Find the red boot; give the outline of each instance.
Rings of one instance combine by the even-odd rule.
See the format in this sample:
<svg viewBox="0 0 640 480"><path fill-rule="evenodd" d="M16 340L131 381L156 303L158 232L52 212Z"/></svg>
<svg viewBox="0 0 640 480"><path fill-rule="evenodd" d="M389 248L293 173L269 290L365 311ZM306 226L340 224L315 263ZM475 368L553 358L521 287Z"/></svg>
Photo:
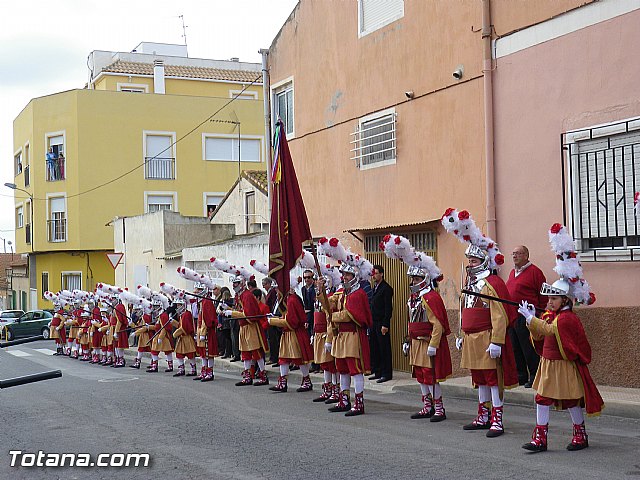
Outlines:
<svg viewBox="0 0 640 480"><path fill-rule="evenodd" d="M187 373L186 376L195 377L197 376L197 368L195 364L192 364L190 373Z"/></svg>
<svg viewBox="0 0 640 480"><path fill-rule="evenodd" d="M213 369L214 368L208 367L205 369L204 376L201 381L203 382L207 382L212 381L214 380Z"/></svg>
<svg viewBox="0 0 640 480"><path fill-rule="evenodd" d="M185 368L183 364L178 366L178 372L173 375L174 377L185 376Z"/></svg>
<svg viewBox="0 0 640 480"><path fill-rule="evenodd" d="M504 433L503 420L502 422L503 410L503 406L499 407L493 407L491 414L491 423L490 428L486 435L487 437L492 438L500 436Z"/></svg>
<svg viewBox="0 0 640 480"><path fill-rule="evenodd" d="M434 408L435 410L433 415L430 419L430 422L440 422L446 419L446 415L445 410L443 404L442 397L434 400Z"/></svg>
<svg viewBox="0 0 640 480"><path fill-rule="evenodd" d="M286 393L288 388L287 383L287 376L279 376L278 379L278 383L274 386L269 388L269 390L280 393Z"/></svg>
<svg viewBox="0 0 640 480"><path fill-rule="evenodd" d="M571 442L566 448L570 451L575 451L584 449L588 447L588 437L584 423L579 425L573 424L573 437Z"/></svg>
<svg viewBox="0 0 640 480"><path fill-rule="evenodd" d="M547 451L547 445L548 425L536 425L532 435L532 440L521 447L524 449L535 453L539 452Z"/></svg>
<svg viewBox="0 0 640 480"><path fill-rule="evenodd" d="M242 380L238 382L235 383L235 386L243 386L252 385L253 381L251 376L251 372L249 369L245 369L242 373Z"/></svg>
<svg viewBox="0 0 640 480"><path fill-rule="evenodd" d="M202 366L201 369L200 375L199 375L192 379L194 380L201 380L203 379L205 375L206 367Z"/></svg>
<svg viewBox="0 0 640 480"><path fill-rule="evenodd" d="M153 361L153 359L150 365L147 369L147 373L154 373L158 372L158 361Z"/></svg>
<svg viewBox="0 0 640 480"><path fill-rule="evenodd" d="M166 373L172 372L173 370L173 361L171 361L167 360L167 368L165 370Z"/></svg>
<svg viewBox="0 0 640 480"><path fill-rule="evenodd" d="M422 409L416 413L411 415L410 419L415 419L430 418L434 413L434 408L431 394L427 394L422 396L422 400L424 405Z"/></svg>
<svg viewBox="0 0 640 480"><path fill-rule="evenodd" d="M332 384L332 390L330 395L328 399L326 401L325 399L325 404L330 404L337 403L340 399L340 388L339 384Z"/></svg>
<svg viewBox="0 0 640 480"><path fill-rule="evenodd" d="M346 412L351 409L350 396L350 390L344 390L339 392L339 401L334 407L330 407L327 411L334 412Z"/></svg>
<svg viewBox="0 0 640 480"><path fill-rule="evenodd" d="M301 385L296 391L299 392L307 392L312 390L313 386L309 376L308 375L304 377L303 377Z"/></svg>
<svg viewBox="0 0 640 480"><path fill-rule="evenodd" d="M329 381L329 383L323 383L322 386L322 394L318 397L312 400L314 402L325 402L331 395L332 389L332 385Z"/></svg>
<svg viewBox="0 0 640 480"><path fill-rule="evenodd" d="M257 379L256 379L253 384L255 386L260 386L267 385L270 383L269 382L266 371L262 370L258 373Z"/></svg>
<svg viewBox="0 0 640 480"><path fill-rule="evenodd" d="M489 429L491 425L489 421L489 416L488 401L483 403L479 403L478 410L478 414L476 418L469 424L463 426L463 430L476 430Z"/></svg>
<svg viewBox="0 0 640 480"><path fill-rule="evenodd" d="M361 415L365 413L363 395L363 393L356 394L353 407L347 412L345 414L346 417L355 416Z"/></svg>
<svg viewBox="0 0 640 480"><path fill-rule="evenodd" d="M140 358L136 358L134 361L134 364L130 365L130 368L140 369L141 364L141 360Z"/></svg>

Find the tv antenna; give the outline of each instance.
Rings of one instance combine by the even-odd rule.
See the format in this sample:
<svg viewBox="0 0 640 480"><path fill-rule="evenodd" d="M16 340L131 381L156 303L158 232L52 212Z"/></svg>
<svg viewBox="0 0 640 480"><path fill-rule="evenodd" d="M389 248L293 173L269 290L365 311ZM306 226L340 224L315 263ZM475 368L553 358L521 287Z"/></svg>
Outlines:
<svg viewBox="0 0 640 480"><path fill-rule="evenodd" d="M182 23L182 28L183 32L182 37L184 40L184 44L186 48L187 46L187 41L186 28L188 28L189 27L185 25L184 21L184 17L182 14L177 17L180 18ZM188 56L188 47L187 49L187 58Z"/></svg>

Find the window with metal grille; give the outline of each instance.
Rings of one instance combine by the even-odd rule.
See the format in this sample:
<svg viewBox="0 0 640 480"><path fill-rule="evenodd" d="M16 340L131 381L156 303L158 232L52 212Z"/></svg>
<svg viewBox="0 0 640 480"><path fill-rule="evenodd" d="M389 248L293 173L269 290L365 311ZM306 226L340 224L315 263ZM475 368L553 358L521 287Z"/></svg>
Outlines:
<svg viewBox="0 0 640 480"><path fill-rule="evenodd" d="M565 219L571 224L578 251L592 253L594 260L605 258L601 254L608 250L624 251L629 255L621 259L636 260L640 258L640 237L639 222L633 207L634 193L640 190L640 120L623 122L603 127L596 127L563 135L565 170L568 176L568 191L566 197L568 201L568 212L565 204Z"/></svg>
<svg viewBox="0 0 640 480"><path fill-rule="evenodd" d="M149 134L145 133L145 179L157 179L162 180L175 179L175 156L174 152L175 144L175 134Z"/></svg>
<svg viewBox="0 0 640 480"><path fill-rule="evenodd" d="M61 281L62 289L65 289L71 291L75 289L80 290L82 289L82 272L63 272L61 275Z"/></svg>
<svg viewBox="0 0 640 480"><path fill-rule="evenodd" d="M47 222L48 232L48 242L62 242L66 241L66 205L64 197L55 197L49 199L49 204L50 218Z"/></svg>
<svg viewBox="0 0 640 480"><path fill-rule="evenodd" d="M404 0L358 0L358 17L359 37L362 37L387 25L403 17L404 15Z"/></svg>
<svg viewBox="0 0 640 480"><path fill-rule="evenodd" d="M352 155L351 159L355 161L357 166L362 170L396 163L396 114L394 110L390 109L360 119L355 130L352 134L351 149Z"/></svg>

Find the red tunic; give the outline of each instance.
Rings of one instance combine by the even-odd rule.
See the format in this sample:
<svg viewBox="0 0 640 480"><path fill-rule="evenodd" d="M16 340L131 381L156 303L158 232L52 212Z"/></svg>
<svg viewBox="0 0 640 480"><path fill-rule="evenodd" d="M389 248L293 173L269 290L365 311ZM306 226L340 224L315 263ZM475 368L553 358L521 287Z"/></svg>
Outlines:
<svg viewBox="0 0 640 480"><path fill-rule="evenodd" d="M219 355L216 331L218 320L215 307L211 299L203 299L201 303L200 319L205 323L207 330L207 347L208 357L211 358Z"/></svg>
<svg viewBox="0 0 640 480"><path fill-rule="evenodd" d="M363 370L370 373L370 351L367 333L367 329L372 327L372 317L367 294L360 288L354 292L347 294L344 308L350 313L353 319L353 323L338 323L338 327L339 331L348 327L355 325L355 330L359 335L361 347L361 357L363 364Z"/></svg>
<svg viewBox="0 0 640 480"><path fill-rule="evenodd" d="M505 388L519 385L514 353L511 341L511 336L508 329L513 328L513 326L518 314L516 307L507 304L503 304L507 315L509 319L509 325L505 337L505 341L501 353L501 363L503 374L503 384ZM512 300L506 285L504 281L496 275L491 275L486 279L491 285L499 297L508 300Z"/></svg>
<svg viewBox="0 0 640 480"><path fill-rule="evenodd" d="M540 294L541 286L546 280L544 273L536 266L532 264L515 277L515 269L511 270L509 277L506 284L512 299L518 303L524 300L541 309L545 308L547 301L547 297Z"/></svg>
<svg viewBox="0 0 640 480"><path fill-rule="evenodd" d="M309 334L305 326L307 320L306 315L302 301L296 294L289 294L287 298L287 310L285 319L289 330L294 332L300 348L302 362L307 363L312 362L314 358L314 353L311 347Z"/></svg>
<svg viewBox="0 0 640 480"><path fill-rule="evenodd" d="M92 340L92 348L96 349L100 348L103 334L99 332L98 327L94 327L89 330L93 333ZM97 322L102 323L102 318L101 313L99 307L93 307L91 322Z"/></svg>
<svg viewBox="0 0 640 480"><path fill-rule="evenodd" d="M236 304L242 311L244 316L249 317L256 317L261 316L261 313L258 301L251 291L245 289L237 298ZM257 329L260 337L259 339L263 351L268 352L269 350L266 336L262 328ZM259 322L259 318L246 319L240 318L239 323L240 327L253 323Z"/></svg>
<svg viewBox="0 0 640 480"><path fill-rule="evenodd" d="M116 331L118 331L117 344L117 348L125 349L129 347L128 336L129 338L128 325L128 319L126 315L126 309L123 303L119 303L115 308L115 313L117 322Z"/></svg>

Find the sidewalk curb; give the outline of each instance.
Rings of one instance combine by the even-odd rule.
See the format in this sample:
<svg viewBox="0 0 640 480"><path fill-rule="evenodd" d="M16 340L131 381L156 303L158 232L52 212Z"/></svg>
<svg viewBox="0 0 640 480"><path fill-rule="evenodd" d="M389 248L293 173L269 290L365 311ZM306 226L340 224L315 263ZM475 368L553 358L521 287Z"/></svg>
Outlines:
<svg viewBox="0 0 640 480"><path fill-rule="evenodd" d="M605 400L605 407L603 411L603 415L635 419L640 419L640 404L632 402ZM387 394L402 393L421 395L419 384L412 379L409 383L391 386L370 381L365 381L365 389ZM518 388L506 391L504 399L506 405L515 405L534 408L535 390ZM449 384L445 382L440 384L445 397L473 400L477 401L477 390L472 387L470 377L468 385ZM214 370L219 369L240 373L243 369L242 361L234 362L216 357ZM127 359L133 361L137 354L137 347L131 347L124 352ZM266 370L270 380L275 380L279 374L279 370L268 366ZM322 373L311 375L314 384L321 384L323 380ZM301 379L301 371L297 370L289 373L290 379ZM148 362L150 357L150 353L144 353L144 359Z"/></svg>

